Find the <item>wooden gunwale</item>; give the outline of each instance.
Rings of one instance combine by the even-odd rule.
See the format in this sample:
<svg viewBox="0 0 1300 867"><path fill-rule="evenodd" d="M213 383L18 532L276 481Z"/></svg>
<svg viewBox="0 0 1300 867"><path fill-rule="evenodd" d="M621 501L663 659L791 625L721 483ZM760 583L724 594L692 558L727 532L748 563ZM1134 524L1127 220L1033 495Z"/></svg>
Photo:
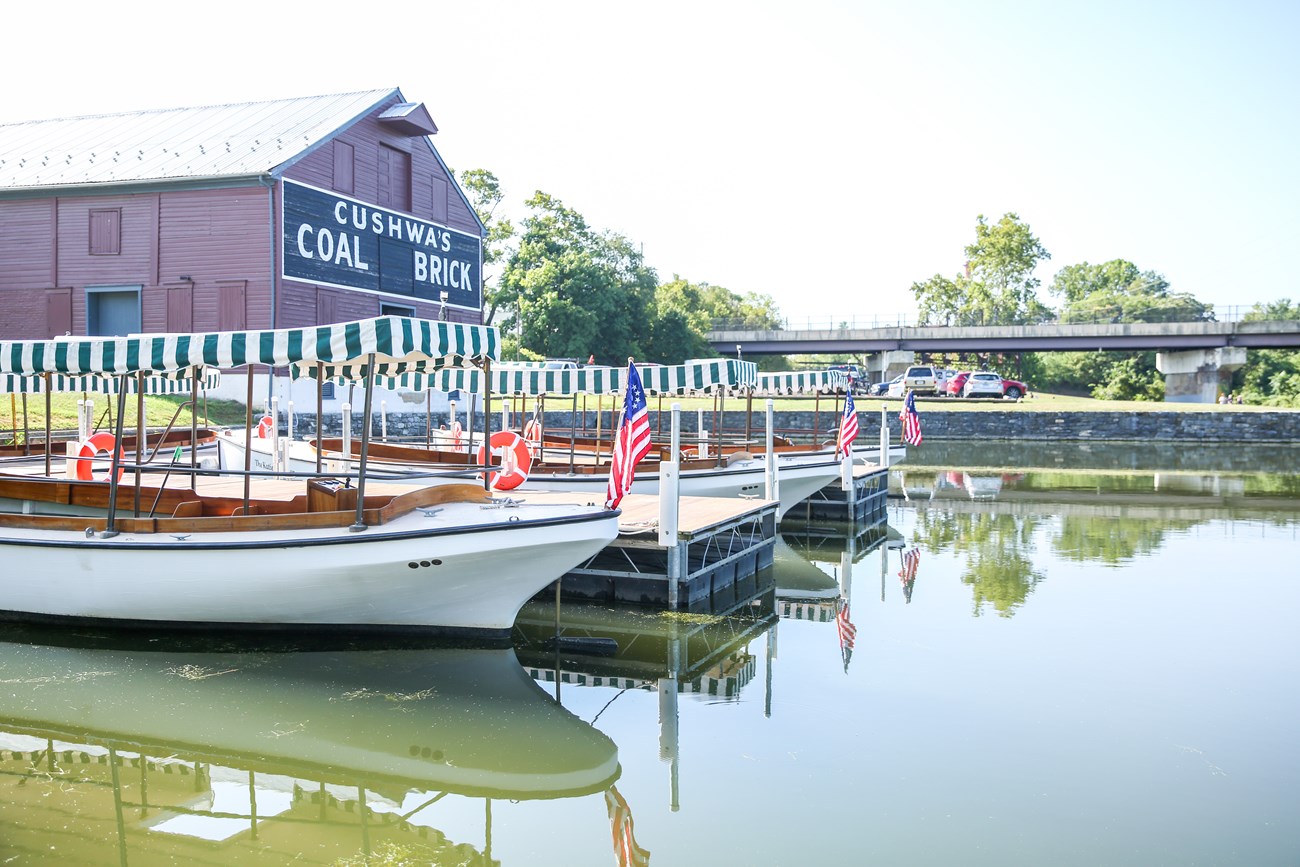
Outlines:
<svg viewBox="0 0 1300 867"><path fill-rule="evenodd" d="M340 488L335 491L309 481L305 493L288 498L251 498L246 512L243 498L206 495L187 489L173 489L141 488L141 494L149 503L158 495L159 517L118 517L116 523L120 530L131 533L230 532L326 528L351 525L356 519L356 488ZM416 509L451 502L490 502L490 498L478 484L451 484L415 488L401 493L377 493L365 497L363 514L367 525L384 525ZM0 476L0 497L99 510L108 508L108 483L8 477ZM77 531L106 529L107 517L95 515L53 515L0 513L0 527ZM118 492L118 508L127 508L134 499L135 490L123 488Z"/></svg>

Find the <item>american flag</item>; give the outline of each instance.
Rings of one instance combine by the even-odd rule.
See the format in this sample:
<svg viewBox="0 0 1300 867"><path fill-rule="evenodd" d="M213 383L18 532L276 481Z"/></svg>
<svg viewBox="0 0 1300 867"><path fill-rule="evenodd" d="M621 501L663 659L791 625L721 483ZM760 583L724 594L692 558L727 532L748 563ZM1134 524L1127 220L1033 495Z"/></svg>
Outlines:
<svg viewBox="0 0 1300 867"><path fill-rule="evenodd" d="M840 432L836 454L850 454L851 446L859 431L858 419L854 401L851 392L847 396L840 428Z"/></svg>
<svg viewBox="0 0 1300 867"><path fill-rule="evenodd" d="M638 846L634 838L633 827L633 820L630 808L615 786L611 786L604 794L610 819L616 862L620 867L638 867L649 864L650 852Z"/></svg>
<svg viewBox="0 0 1300 867"><path fill-rule="evenodd" d="M919 548L913 548L902 555L902 568L898 575L900 577L906 602L910 603L914 583L916 576L920 553Z"/></svg>
<svg viewBox="0 0 1300 867"><path fill-rule="evenodd" d="M846 673L855 643L856 633L856 628L851 621L849 604L847 600L841 598L838 602L836 616L836 623L844 669Z"/></svg>
<svg viewBox="0 0 1300 867"><path fill-rule="evenodd" d="M635 474L635 466L651 449L651 436L646 399L640 378L633 363L629 361L627 380L624 398L624 409L617 433L613 452L607 489L606 508L614 509L630 488Z"/></svg>
<svg viewBox="0 0 1300 867"><path fill-rule="evenodd" d="M922 436L920 420L915 405L915 392L909 391L907 395L903 409L899 417L902 424L902 437L905 442L911 445L918 446L922 443Z"/></svg>

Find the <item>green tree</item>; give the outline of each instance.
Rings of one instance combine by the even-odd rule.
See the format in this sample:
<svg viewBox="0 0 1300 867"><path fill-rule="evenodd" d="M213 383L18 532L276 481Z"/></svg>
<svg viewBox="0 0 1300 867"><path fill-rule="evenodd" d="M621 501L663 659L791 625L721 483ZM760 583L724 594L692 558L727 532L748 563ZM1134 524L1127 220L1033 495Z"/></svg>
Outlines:
<svg viewBox="0 0 1300 867"><path fill-rule="evenodd" d="M513 224L506 218L498 216L496 212L504 198L504 193L498 180L494 174L484 169L468 169L459 175L460 183L479 219L486 228L486 236L483 240L484 298L486 309L484 324L493 324L499 304L496 291L489 286L488 271L506 258L509 252L508 246L515 233Z"/></svg>
<svg viewBox="0 0 1300 867"><path fill-rule="evenodd" d="M1062 297L1065 303L1061 318L1067 322L1109 322L1120 323L1201 321L1213 319L1212 307L1200 302L1188 293L1170 291L1169 284L1162 275L1153 271L1141 271L1132 263L1119 258L1099 265L1084 263L1068 266L1057 273L1050 288L1051 292Z"/></svg>
<svg viewBox="0 0 1300 867"><path fill-rule="evenodd" d="M595 357L603 363L619 364L628 356L640 357L657 281L654 270L646 266L638 249L622 235L592 230L580 214L540 190L525 203L532 211L524 220L518 247L505 264L496 300L502 309L510 311L502 328L517 335L520 346L546 357Z"/></svg>
<svg viewBox="0 0 1300 867"><path fill-rule="evenodd" d="M1048 291L1064 300L1061 320L1068 322L1136 323L1143 322L1200 321L1214 318L1212 308L1187 293L1171 291L1169 282L1159 272L1142 270L1127 260L1115 259L1096 265L1085 263L1063 267L1054 277ZM1041 353L1035 362L1041 378L1038 382L1039 389L1076 391L1084 389L1095 398L1122 400L1163 400L1165 380L1155 367L1155 353L1089 352Z"/></svg>
<svg viewBox="0 0 1300 867"><path fill-rule="evenodd" d="M1248 353L1246 363L1234 376L1234 387L1247 403L1277 406L1300 406L1300 351L1272 349L1253 350ZM1256 305L1241 318L1245 321L1300 320L1300 304L1293 304L1288 297L1276 301Z"/></svg>
<svg viewBox="0 0 1300 867"><path fill-rule="evenodd" d="M1050 317L1051 311L1036 297L1040 281L1032 275L1039 263L1051 257L1029 226L1015 214L1008 212L996 224L989 224L983 214L977 217L975 240L965 248L967 263L966 272L950 279L938 274L923 282L913 283L911 289L916 299L921 324L944 325L1021 324L1040 322Z"/></svg>

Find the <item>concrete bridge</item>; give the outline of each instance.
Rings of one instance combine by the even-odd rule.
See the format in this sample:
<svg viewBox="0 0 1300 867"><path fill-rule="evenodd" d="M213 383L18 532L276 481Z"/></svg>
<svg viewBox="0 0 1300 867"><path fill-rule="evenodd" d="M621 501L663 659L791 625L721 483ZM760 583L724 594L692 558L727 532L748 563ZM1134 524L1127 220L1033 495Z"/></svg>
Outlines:
<svg viewBox="0 0 1300 867"><path fill-rule="evenodd" d="M1245 363L1248 348L1300 349L1300 321L1211 322L1050 324L1005 326L909 326L766 331L719 328L708 335L709 342L723 355L845 354L866 355L875 382L891 377L913 361L916 353L1006 353L1072 351L1157 351L1157 368L1166 376L1166 401L1213 402L1233 372Z"/></svg>

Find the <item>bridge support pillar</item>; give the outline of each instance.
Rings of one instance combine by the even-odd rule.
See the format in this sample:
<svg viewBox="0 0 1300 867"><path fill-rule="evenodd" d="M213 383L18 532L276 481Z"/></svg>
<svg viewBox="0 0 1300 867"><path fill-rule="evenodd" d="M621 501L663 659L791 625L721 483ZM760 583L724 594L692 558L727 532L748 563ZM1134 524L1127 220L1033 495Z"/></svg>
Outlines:
<svg viewBox="0 0 1300 867"><path fill-rule="evenodd" d="M871 383L888 381L902 372L913 363L914 353L910 351L884 351L870 355L866 360L866 365Z"/></svg>
<svg viewBox="0 0 1300 867"><path fill-rule="evenodd" d="M1225 347L1214 349L1156 353L1156 367L1165 377L1166 392L1165 401L1172 402L1214 403L1218 395L1230 382L1232 373L1246 363L1246 351L1245 347Z"/></svg>

